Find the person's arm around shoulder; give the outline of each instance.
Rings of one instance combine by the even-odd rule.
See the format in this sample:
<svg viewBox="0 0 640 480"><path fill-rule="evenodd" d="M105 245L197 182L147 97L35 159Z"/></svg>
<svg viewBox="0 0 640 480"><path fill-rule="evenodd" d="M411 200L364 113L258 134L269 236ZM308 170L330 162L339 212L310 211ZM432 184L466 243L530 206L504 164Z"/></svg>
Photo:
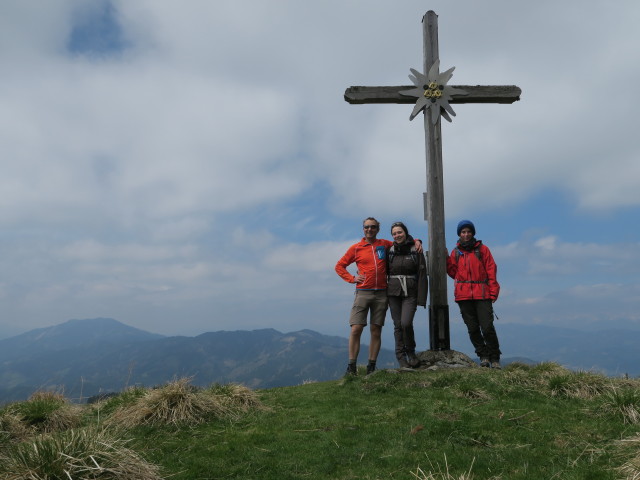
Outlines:
<svg viewBox="0 0 640 480"><path fill-rule="evenodd" d="M428 280L426 260L425 256L421 253L418 257L418 283L417 300L417 304L426 308L427 299L428 293Z"/></svg>

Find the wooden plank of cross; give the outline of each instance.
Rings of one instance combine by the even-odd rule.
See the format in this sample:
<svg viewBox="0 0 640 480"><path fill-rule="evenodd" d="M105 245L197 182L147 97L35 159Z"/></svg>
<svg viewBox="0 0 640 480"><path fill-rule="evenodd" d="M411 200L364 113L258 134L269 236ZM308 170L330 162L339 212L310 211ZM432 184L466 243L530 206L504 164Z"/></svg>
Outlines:
<svg viewBox="0 0 640 480"><path fill-rule="evenodd" d="M411 68L409 77L414 85L396 86L352 86L345 91L344 99L351 104L383 104L388 103L415 104L410 116L411 121L422 111L424 115L426 158L426 175L427 191L423 198L425 217L429 227L428 243L429 307L430 350L450 350L449 313L447 294L446 251L444 224L444 203L441 132L441 116L450 122L455 113L451 104L476 103L487 103L510 104L520 99L521 89L514 85L500 86L453 86L448 84L455 67L440 74L439 66L437 14L429 10L423 18L423 73Z"/></svg>

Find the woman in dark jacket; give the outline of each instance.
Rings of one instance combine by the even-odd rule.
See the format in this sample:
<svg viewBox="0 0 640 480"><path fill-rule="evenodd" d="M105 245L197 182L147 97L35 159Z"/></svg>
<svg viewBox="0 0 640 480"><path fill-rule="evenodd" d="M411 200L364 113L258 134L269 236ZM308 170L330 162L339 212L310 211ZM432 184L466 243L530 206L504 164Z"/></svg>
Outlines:
<svg viewBox="0 0 640 480"><path fill-rule="evenodd" d="M415 367L419 365L419 360L415 353L416 346L413 325L413 320L418 305L425 307L428 287L425 258L423 254L416 251L414 240L409 234L406 226L401 222L395 222L391 228L391 234L395 242L390 248L387 255L387 268L388 282L387 293L391 314L394 324L395 350L400 367Z"/></svg>

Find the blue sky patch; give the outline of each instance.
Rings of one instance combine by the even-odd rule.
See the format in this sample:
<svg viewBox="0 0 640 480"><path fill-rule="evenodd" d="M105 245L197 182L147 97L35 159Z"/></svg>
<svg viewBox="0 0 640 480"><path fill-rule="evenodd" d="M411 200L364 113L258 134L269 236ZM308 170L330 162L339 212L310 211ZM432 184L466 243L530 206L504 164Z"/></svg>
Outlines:
<svg viewBox="0 0 640 480"><path fill-rule="evenodd" d="M118 20L118 13L112 2L108 0L97 0L77 13L74 18L74 22L68 44L68 50L74 54L94 56L107 56L119 53L126 49L128 45L124 38L123 32Z"/></svg>

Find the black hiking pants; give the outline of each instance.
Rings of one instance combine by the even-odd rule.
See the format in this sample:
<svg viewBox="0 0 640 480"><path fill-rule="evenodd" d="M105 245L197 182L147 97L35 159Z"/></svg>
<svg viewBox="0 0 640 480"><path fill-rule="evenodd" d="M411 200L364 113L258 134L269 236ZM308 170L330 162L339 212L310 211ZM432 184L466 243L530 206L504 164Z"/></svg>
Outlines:
<svg viewBox="0 0 640 480"><path fill-rule="evenodd" d="M406 297L398 296L388 296L389 306L394 325L395 351L398 360L408 354L414 354L416 346L413 324L414 317L417 307L417 298L410 296Z"/></svg>
<svg viewBox="0 0 640 480"><path fill-rule="evenodd" d="M499 342L493 322L494 318L492 300L465 300L458 302L462 317L467 327L469 337L475 349L476 354L481 358L487 358L491 361L499 361L501 353L499 346Z"/></svg>

